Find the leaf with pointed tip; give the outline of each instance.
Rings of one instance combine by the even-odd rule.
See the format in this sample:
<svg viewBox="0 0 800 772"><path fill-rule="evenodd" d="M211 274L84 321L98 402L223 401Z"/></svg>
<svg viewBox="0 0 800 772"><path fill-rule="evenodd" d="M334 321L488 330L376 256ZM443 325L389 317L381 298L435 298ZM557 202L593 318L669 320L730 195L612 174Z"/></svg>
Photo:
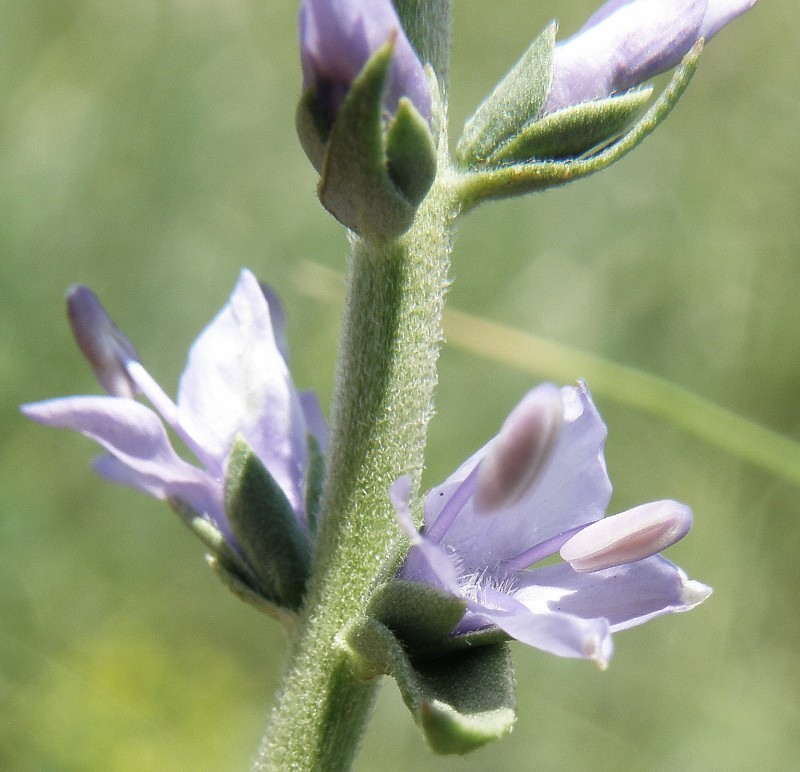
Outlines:
<svg viewBox="0 0 800 772"><path fill-rule="evenodd" d="M558 159L578 156L596 146L607 143L616 137L629 125L651 96L652 86L609 98L587 102L559 110L529 124L499 147L487 160L486 165L498 165L542 159Z"/></svg>
<svg viewBox="0 0 800 772"><path fill-rule="evenodd" d="M423 199L432 185L436 172L436 150L428 123L416 109L409 99L404 97L400 99L397 110L389 126L386 137L387 170L392 180L410 204L416 207Z"/></svg>
<svg viewBox="0 0 800 772"><path fill-rule="evenodd" d="M393 51L392 39L372 55L353 82L349 91L336 116L328 143L318 193L323 204L340 222L360 234L395 236L405 231L412 222L415 209L406 199L389 176L383 134L383 97Z"/></svg>
<svg viewBox="0 0 800 772"><path fill-rule="evenodd" d="M310 555L308 541L283 491L242 437L237 436L229 459L225 489L225 509L234 537L258 578L260 588L266 597L292 610L297 610L301 604L309 574Z"/></svg>
<svg viewBox="0 0 800 772"><path fill-rule="evenodd" d="M463 133L456 150L457 159L465 165L475 163L480 164L511 136L515 135L540 112L548 93L552 78L553 55L557 25L553 21L534 41L517 63L500 82L465 125Z"/></svg>

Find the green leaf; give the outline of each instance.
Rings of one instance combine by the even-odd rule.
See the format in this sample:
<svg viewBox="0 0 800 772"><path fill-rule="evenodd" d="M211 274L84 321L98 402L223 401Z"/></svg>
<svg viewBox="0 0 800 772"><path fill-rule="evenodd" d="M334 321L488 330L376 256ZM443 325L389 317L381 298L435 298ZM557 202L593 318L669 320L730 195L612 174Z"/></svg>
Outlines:
<svg viewBox="0 0 800 772"><path fill-rule="evenodd" d="M347 95L336 116L328 143L318 193L323 204L340 222L360 234L392 236L400 235L411 225L415 210L389 176L384 145L383 108L383 95L393 52L393 41L391 40L372 55L353 82Z"/></svg>
<svg viewBox="0 0 800 772"><path fill-rule="evenodd" d="M390 124L386 137L387 168L390 177L410 204L415 207L420 203L430 188L435 177L437 165L436 150L431 132L427 122L407 98L401 98L396 112Z"/></svg>
<svg viewBox="0 0 800 772"><path fill-rule="evenodd" d="M449 635L464 615L466 608L466 601L434 586L420 582L394 580L377 591L369 605L367 613L391 630L402 642L406 648L416 656L427 650L437 650L441 645L441 641Z"/></svg>
<svg viewBox="0 0 800 772"><path fill-rule="evenodd" d="M258 580L260 589L266 598L292 610L297 610L301 605L309 573L310 558L308 541L285 494L243 438L239 435L235 442L229 459L225 489L225 509L234 536Z"/></svg>
<svg viewBox="0 0 800 772"><path fill-rule="evenodd" d="M652 86L605 99L588 102L559 110L529 124L497 149L486 161L487 166L541 159L557 159L575 157L618 136L631 122L652 95Z"/></svg>
<svg viewBox="0 0 800 772"><path fill-rule="evenodd" d="M552 65L557 25L554 21L534 41L520 59L466 123L456 151L457 158L463 164L481 163L510 137L518 134L524 126L539 114L549 91L552 78Z"/></svg>
<svg viewBox="0 0 800 772"><path fill-rule="evenodd" d="M455 652L443 657L421 661L411 659L397 637L376 619L367 619L347 636L354 666L365 678L385 673L395 677L404 700L433 750L442 754L464 754L502 736L511 730L515 720L514 678L510 654L506 644L498 644Z"/></svg>

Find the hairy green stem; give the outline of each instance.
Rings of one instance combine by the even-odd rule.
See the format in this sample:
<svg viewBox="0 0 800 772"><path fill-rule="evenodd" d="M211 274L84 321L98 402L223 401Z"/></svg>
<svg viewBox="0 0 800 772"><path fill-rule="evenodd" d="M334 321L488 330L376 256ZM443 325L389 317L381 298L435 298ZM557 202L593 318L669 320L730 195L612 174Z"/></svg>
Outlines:
<svg viewBox="0 0 800 772"><path fill-rule="evenodd" d="M406 544L400 533L388 495L389 486L402 474L410 474L417 483L421 474L426 427L432 412L443 303L446 286L454 206L446 188L437 184L426 199L411 230L398 241L354 239L349 293L336 384L329 472L324 501L324 517L306 605L289 669L270 721L257 770L347 770L357 747L374 691L374 684L360 680L350 669L344 641L347 630L359 621L377 581L398 569Z"/></svg>

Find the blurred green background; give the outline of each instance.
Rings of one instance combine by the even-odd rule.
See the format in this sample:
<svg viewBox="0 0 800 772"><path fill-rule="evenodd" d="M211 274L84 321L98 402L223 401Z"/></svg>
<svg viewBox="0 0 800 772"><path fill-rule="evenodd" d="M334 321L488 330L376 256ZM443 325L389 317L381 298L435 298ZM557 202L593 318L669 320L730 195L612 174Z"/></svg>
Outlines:
<svg viewBox="0 0 800 772"><path fill-rule="evenodd" d="M62 307L63 290L75 280L91 285L136 344L151 372L173 393L191 340L225 301L243 264L278 288L288 306L295 381L329 399L341 307L303 284L301 268L309 259L341 273L345 266L346 237L314 199L315 178L293 135L293 112L300 82L294 30L297 3L266 0L28 0L0 5L0 770L243 770L253 757L285 654L282 630L230 596L204 565L201 548L163 504L100 482L88 469L96 448L77 435L44 429L20 418L18 402L99 390L68 334ZM793 0L766 1L711 42L686 97L659 132L612 170L561 190L480 209L463 222L454 257L451 306L660 376L790 437L800 440L800 289L798 204L800 176L800 25ZM612 509L667 496L687 501L697 513L694 531L670 556L717 592L698 610L622 633L609 671L517 646L519 722L512 736L461 760L430 756L391 682L386 682L356 770L789 770L800 764L799 488L601 394L596 400L611 430L606 454L615 490ZM456 3L451 112L454 137L470 111L552 16L569 35L593 9L593 2L462 2ZM430 434L427 482L433 484L488 438L537 376L498 365L460 348L444 346L437 416Z"/></svg>

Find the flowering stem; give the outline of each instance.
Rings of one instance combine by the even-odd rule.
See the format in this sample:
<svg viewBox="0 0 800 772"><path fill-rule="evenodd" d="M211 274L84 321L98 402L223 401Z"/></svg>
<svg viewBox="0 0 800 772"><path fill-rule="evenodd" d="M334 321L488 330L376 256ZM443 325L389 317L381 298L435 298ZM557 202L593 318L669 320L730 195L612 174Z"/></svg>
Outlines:
<svg viewBox="0 0 800 772"><path fill-rule="evenodd" d="M256 770L342 770L350 767L370 709L377 680L365 681L352 670L345 640L349 629L359 623L378 580L396 572L407 548L388 497L389 485L406 473L418 484L421 476L426 428L432 412L443 307L456 206L451 185L446 139L440 141L439 175L408 232L400 238L353 239L347 309L343 327L333 405L331 449L323 505L323 518L309 589L284 680L272 712Z"/></svg>

